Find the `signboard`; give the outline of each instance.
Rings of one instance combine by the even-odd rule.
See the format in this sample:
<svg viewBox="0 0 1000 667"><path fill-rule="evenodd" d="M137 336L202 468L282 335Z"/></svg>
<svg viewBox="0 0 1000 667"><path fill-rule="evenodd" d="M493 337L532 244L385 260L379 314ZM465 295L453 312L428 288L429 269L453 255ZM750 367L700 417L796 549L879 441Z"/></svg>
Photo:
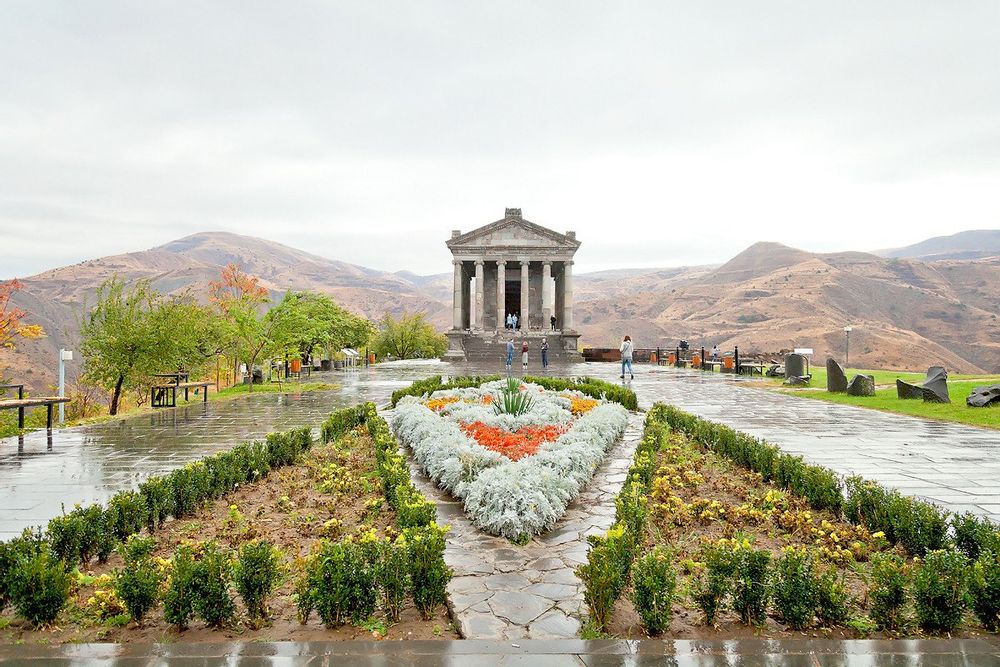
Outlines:
<svg viewBox="0 0 1000 667"><path fill-rule="evenodd" d="M813 355L813 348L796 348L792 351L796 354L805 355Z"/></svg>

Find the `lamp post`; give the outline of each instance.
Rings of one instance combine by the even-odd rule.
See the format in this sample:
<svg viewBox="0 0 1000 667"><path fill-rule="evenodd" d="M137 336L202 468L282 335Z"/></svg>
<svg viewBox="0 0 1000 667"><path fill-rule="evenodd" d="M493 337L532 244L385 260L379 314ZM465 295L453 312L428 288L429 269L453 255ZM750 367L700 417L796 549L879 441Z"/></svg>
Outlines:
<svg viewBox="0 0 1000 667"><path fill-rule="evenodd" d="M71 350L59 349L59 356L58 379L58 397L65 397L65 361L73 361L73 353ZM59 423L64 424L64 417L65 403L59 403Z"/></svg>
<svg viewBox="0 0 1000 667"><path fill-rule="evenodd" d="M852 326L848 325L843 328L846 337L845 342L845 368L849 367L849 348L850 334L853 328Z"/></svg>

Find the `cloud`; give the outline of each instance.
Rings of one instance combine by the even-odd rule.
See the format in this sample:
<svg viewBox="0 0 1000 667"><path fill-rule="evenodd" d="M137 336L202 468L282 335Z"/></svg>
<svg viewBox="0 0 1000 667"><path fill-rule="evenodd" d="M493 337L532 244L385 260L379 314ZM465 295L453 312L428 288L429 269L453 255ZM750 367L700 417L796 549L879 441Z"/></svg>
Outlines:
<svg viewBox="0 0 1000 667"><path fill-rule="evenodd" d="M521 206L527 218L559 230L576 229L582 242L580 269L720 262L757 240L775 240L817 251L896 246L961 229L996 227L1000 218L993 193L1000 171L1000 101L995 42L1000 6L994 2L965 2L961 11L936 3L775 3L765 8L744 3L504 3L500 5L433 3L128 3L21 2L6 3L0 23L0 184L0 275L36 272L57 264L150 247L196 231L220 229L269 238L331 257L383 269L435 273L449 268L444 242L452 228L470 229L499 218L505 206Z"/></svg>

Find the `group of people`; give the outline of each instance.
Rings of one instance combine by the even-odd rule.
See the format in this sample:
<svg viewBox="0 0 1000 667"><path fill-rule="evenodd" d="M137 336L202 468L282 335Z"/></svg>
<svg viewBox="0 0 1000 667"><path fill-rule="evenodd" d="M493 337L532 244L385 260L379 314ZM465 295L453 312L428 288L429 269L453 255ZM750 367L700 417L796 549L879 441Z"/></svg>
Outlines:
<svg viewBox="0 0 1000 667"><path fill-rule="evenodd" d="M505 329L511 330L515 330L519 329L519 323L520 321L516 313L508 313L505 320ZM551 330L555 331L556 327L557 319L555 315L551 315L549 319Z"/></svg>
<svg viewBox="0 0 1000 667"><path fill-rule="evenodd" d="M506 369L509 373L512 367L515 351L515 340L512 335L508 341L506 347ZM548 368L548 344L546 338L542 338L540 345L540 351L543 370ZM522 368L526 371L528 364L528 359L529 345L526 339L522 341L521 349L522 355Z"/></svg>

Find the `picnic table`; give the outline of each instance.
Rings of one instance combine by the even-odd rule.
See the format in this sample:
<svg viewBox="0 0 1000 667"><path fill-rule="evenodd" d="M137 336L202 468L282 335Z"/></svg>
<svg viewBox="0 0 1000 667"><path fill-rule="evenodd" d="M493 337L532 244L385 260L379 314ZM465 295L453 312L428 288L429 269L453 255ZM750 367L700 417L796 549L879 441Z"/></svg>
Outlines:
<svg viewBox="0 0 1000 667"><path fill-rule="evenodd" d="M764 373L764 369L767 364L754 362L741 362L739 366L739 374L753 376L755 373L763 377Z"/></svg>
<svg viewBox="0 0 1000 667"><path fill-rule="evenodd" d="M18 409L18 429L24 429L24 413L26 408L45 406L47 409L47 430L52 430L52 420L53 406L58 404L70 402L70 399L65 397L24 397L24 384L13 384L9 385L0 385L0 390L13 389L17 389L18 393L18 398L14 399L0 399L0 409Z"/></svg>
<svg viewBox="0 0 1000 667"><path fill-rule="evenodd" d="M185 402L189 400L189 390L193 388L202 388L203 402L207 403L208 387L213 383L209 381L189 381L190 373L182 371L177 372L153 374L154 378L172 379L174 381L152 386L151 392L151 407L155 408L166 407L176 407L177 389L183 389Z"/></svg>
<svg viewBox="0 0 1000 667"><path fill-rule="evenodd" d="M703 360L701 364L702 368L713 372L716 366L720 367L724 364L722 361L710 360Z"/></svg>

